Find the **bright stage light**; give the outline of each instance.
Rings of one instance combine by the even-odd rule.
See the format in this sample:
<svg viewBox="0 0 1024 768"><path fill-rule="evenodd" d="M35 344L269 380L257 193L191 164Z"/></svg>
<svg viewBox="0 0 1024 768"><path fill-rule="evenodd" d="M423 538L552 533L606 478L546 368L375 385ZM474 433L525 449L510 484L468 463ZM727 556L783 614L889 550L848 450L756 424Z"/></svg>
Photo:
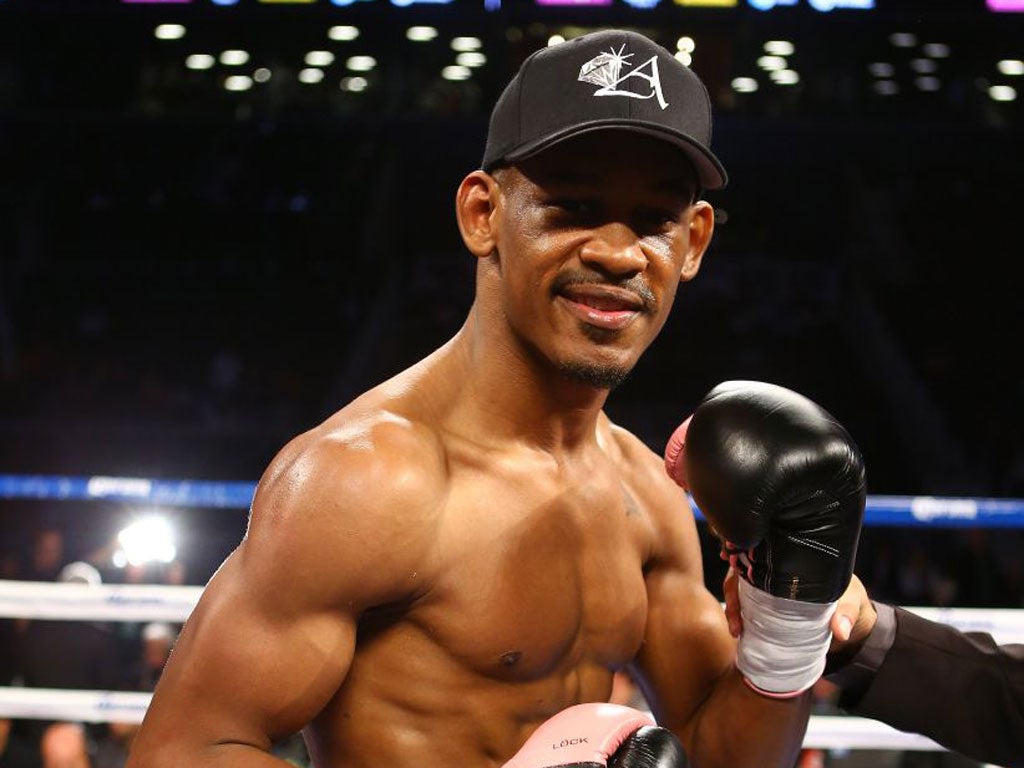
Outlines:
<svg viewBox="0 0 1024 768"><path fill-rule="evenodd" d="M174 560L177 553L174 534L169 522L165 517L158 515L149 515L138 519L120 531L117 536L120 547L121 558L115 555L115 565L119 562L134 565L140 565L152 562L170 563Z"/></svg>
<svg viewBox="0 0 1024 768"><path fill-rule="evenodd" d="M1024 75L1024 61L1020 60L1006 59L998 62L997 67L1001 74L1009 76L1017 76Z"/></svg>
<svg viewBox="0 0 1024 768"><path fill-rule="evenodd" d="M335 58L334 54L329 51L319 50L309 51L305 56L304 60L306 65L310 67L326 67L333 63Z"/></svg>
<svg viewBox="0 0 1024 768"><path fill-rule="evenodd" d="M784 57L793 55L795 48L794 44L790 41L784 40L770 40L765 42L763 48L766 53L771 55Z"/></svg>
<svg viewBox="0 0 1024 768"><path fill-rule="evenodd" d="M481 39L474 37L463 36L454 38L451 42L451 47L453 51L460 52L472 51L479 50L482 46Z"/></svg>
<svg viewBox="0 0 1024 768"><path fill-rule="evenodd" d="M160 24L155 29L154 34L157 39L166 40L175 40L183 38L186 33L186 28L180 24Z"/></svg>
<svg viewBox="0 0 1024 768"><path fill-rule="evenodd" d="M366 55L358 55L348 58L346 65L348 70L361 72L373 70L377 62L373 57Z"/></svg>
<svg viewBox="0 0 1024 768"><path fill-rule="evenodd" d="M336 41L352 41L359 37L360 32L357 27L349 25L337 25L331 27L328 32L329 39Z"/></svg>
<svg viewBox="0 0 1024 768"><path fill-rule="evenodd" d="M225 65L230 66L238 66L246 64L250 58L249 53L243 50L233 49L223 51L220 56L220 62Z"/></svg>
<svg viewBox="0 0 1024 768"><path fill-rule="evenodd" d="M732 80L731 87L738 93L752 93L758 91L758 83L756 79L748 77L738 77Z"/></svg>
<svg viewBox="0 0 1024 768"><path fill-rule="evenodd" d="M461 53L456 56L456 63L461 66L472 68L483 66L486 62L486 56L482 53L478 51L469 51Z"/></svg>
<svg viewBox="0 0 1024 768"><path fill-rule="evenodd" d="M215 65L216 61L212 55L206 54L192 54L187 57L186 62L186 68L193 70L206 70L210 69Z"/></svg>
<svg viewBox="0 0 1024 768"><path fill-rule="evenodd" d="M437 38L438 32L436 28L429 26L414 26L407 29L406 36L408 40L416 42L426 42Z"/></svg>

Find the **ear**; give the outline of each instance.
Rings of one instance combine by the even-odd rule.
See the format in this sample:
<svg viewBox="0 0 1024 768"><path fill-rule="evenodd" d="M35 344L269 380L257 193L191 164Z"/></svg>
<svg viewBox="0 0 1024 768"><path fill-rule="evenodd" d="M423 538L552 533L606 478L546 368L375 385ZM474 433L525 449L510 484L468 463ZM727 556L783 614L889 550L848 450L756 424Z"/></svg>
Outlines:
<svg viewBox="0 0 1024 768"><path fill-rule="evenodd" d="M456 198L456 217L462 238L468 250L477 258L485 258L491 255L496 247L499 227L497 213L503 194L495 178L483 171L477 170L466 176L458 188Z"/></svg>
<svg viewBox="0 0 1024 768"><path fill-rule="evenodd" d="M689 241L683 266L680 277L680 282L686 282L694 278L700 269L703 257L710 243L714 228L714 209L707 201L699 200L692 205L687 214Z"/></svg>

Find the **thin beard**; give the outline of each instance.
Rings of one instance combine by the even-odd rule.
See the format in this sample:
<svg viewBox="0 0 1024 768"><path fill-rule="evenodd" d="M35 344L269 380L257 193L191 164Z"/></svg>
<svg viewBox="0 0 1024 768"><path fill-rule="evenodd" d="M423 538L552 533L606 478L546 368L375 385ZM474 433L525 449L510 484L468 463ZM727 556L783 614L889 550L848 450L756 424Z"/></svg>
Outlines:
<svg viewBox="0 0 1024 768"><path fill-rule="evenodd" d="M630 371L621 367L608 365L570 361L558 363L558 371L571 380L594 388L612 390L619 386L627 377Z"/></svg>

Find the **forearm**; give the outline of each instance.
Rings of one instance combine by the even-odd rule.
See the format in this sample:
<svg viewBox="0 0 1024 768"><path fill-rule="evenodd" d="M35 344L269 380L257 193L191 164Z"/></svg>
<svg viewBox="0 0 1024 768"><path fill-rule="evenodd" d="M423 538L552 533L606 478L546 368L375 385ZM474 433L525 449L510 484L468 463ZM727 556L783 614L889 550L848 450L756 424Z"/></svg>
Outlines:
<svg viewBox="0 0 1024 768"><path fill-rule="evenodd" d="M810 709L810 694L806 693L787 699L775 699L756 693L745 683L736 669L724 675L700 709L690 727L684 743L688 743L694 768L790 768L796 762L806 730Z"/></svg>

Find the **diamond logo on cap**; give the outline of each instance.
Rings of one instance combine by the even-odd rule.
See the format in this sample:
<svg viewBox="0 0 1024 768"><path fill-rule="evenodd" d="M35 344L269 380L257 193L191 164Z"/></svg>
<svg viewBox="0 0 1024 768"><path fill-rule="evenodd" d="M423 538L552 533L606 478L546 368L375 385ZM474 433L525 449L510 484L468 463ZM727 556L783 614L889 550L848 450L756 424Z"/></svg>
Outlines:
<svg viewBox="0 0 1024 768"><path fill-rule="evenodd" d="M580 69L578 81L600 86L593 96L622 96L630 98L646 99L657 98L659 105L664 111L668 106L662 91L657 57L653 56L642 64L631 69L626 75L621 74L624 66L628 66L633 53L625 53L625 44L617 50L613 49L603 52L586 62ZM620 90L619 86L632 78L640 78L650 87L649 92L643 93L624 89Z"/></svg>

